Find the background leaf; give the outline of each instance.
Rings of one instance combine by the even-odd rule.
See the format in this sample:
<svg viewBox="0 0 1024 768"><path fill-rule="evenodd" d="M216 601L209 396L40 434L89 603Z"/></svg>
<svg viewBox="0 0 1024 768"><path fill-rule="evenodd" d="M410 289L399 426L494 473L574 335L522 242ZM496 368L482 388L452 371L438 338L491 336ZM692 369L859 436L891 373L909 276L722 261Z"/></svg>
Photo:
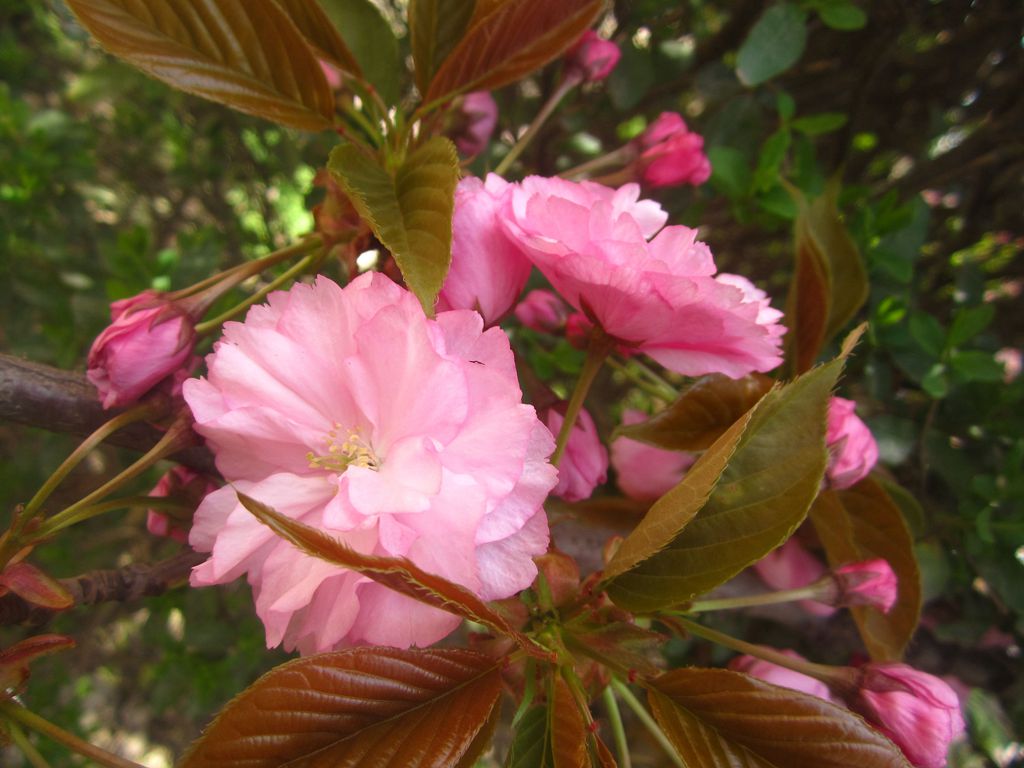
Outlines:
<svg viewBox="0 0 1024 768"><path fill-rule="evenodd" d="M373 85L387 105L395 105L400 101L406 71L397 40L389 23L371 0L319 0L325 12L339 32L358 63L366 80Z"/></svg>
<svg viewBox="0 0 1024 768"><path fill-rule="evenodd" d="M478 17L436 73L427 90L424 101L431 104L468 91L496 89L520 78L554 59L574 43L596 18L604 6L603 0L521 0L497 4L491 13Z"/></svg>
<svg viewBox="0 0 1024 768"><path fill-rule="evenodd" d="M466 31L475 10L476 3L471 0L410 0L408 15L412 52L415 65L415 80L421 94L426 92L435 73Z"/></svg>
<svg viewBox="0 0 1024 768"><path fill-rule="evenodd" d="M737 61L737 75L743 84L750 87L758 85L787 70L801 58L806 44L806 14L796 4L781 2L767 9L758 20L739 49Z"/></svg>
<svg viewBox="0 0 1024 768"><path fill-rule="evenodd" d="M722 583L769 552L787 538L801 521L818 491L826 464L825 424L828 401L842 366L843 357L817 368L765 396L752 411L734 452L705 505L667 547L610 581L608 593L619 606L637 612L655 610L686 601Z"/></svg>
<svg viewBox="0 0 1024 768"><path fill-rule="evenodd" d="M74 605L74 598L61 583L28 562L19 562L5 568L0 574L0 587L9 590L30 603L55 610L67 609Z"/></svg>
<svg viewBox="0 0 1024 768"><path fill-rule="evenodd" d="M362 75L359 66L340 34L317 0L276 0L311 45L315 47L319 55L337 66L344 71L357 75Z"/></svg>
<svg viewBox="0 0 1024 768"><path fill-rule="evenodd" d="M881 557L889 562L898 579L898 599L888 614L863 605L850 608L865 645L874 660L899 660L916 627L922 603L920 576L911 536L901 512L885 490L873 478L867 478L850 488L840 491L829 490L822 493L813 505L810 515L831 566Z"/></svg>
<svg viewBox="0 0 1024 768"><path fill-rule="evenodd" d="M181 768L276 768L286 764L292 768L337 768L374 765L380 768L448 768L470 758L470 748L482 749L476 738L488 724L501 695L501 675L493 659L462 649L409 650L366 647L298 659L271 670L227 705L181 762Z"/></svg>
<svg viewBox="0 0 1024 768"><path fill-rule="evenodd" d="M553 766L548 710L547 706L533 706L526 712L515 731L506 759L505 768L549 768Z"/></svg>
<svg viewBox="0 0 1024 768"><path fill-rule="evenodd" d="M720 374L711 374L698 379L670 406L642 423L619 426L614 436L623 436L668 450L704 451L768 392L774 381L763 374L755 373L739 379L732 379Z"/></svg>
<svg viewBox="0 0 1024 768"><path fill-rule="evenodd" d="M458 160L454 144L438 135L416 150L391 174L374 158L352 145L339 146L331 152L328 167L342 185L360 214L370 225L377 237L392 253L408 286L420 300L426 313L432 317L434 304L448 270L451 256L451 233L455 186L459 178Z"/></svg>
<svg viewBox="0 0 1024 768"><path fill-rule="evenodd" d="M496 632L516 639L525 649L547 661L549 654L511 626L503 615L466 588L423 570L409 560L360 554L331 536L280 513L254 499L239 493L238 498L245 508L276 533L294 544L308 554L359 572L387 587L426 604L484 625Z"/></svg>
<svg viewBox="0 0 1024 768"><path fill-rule="evenodd" d="M105 49L173 87L291 127L315 131L331 127L334 110L333 96L317 60L294 24L273 0L148 0L144 4L127 0L67 0L68 5L83 25Z"/></svg>
<svg viewBox="0 0 1024 768"><path fill-rule="evenodd" d="M719 768L726 765L750 768L787 768L801 766L820 768L910 768L897 747L850 711L813 696L774 686L738 673L720 669L687 668L666 673L652 682L648 697L653 713L688 768Z"/></svg>
<svg viewBox="0 0 1024 768"><path fill-rule="evenodd" d="M551 732L553 764L554 768L590 768L586 740L587 731L579 706L568 684L561 677L556 675L553 680L553 694L548 709L550 721L549 728Z"/></svg>

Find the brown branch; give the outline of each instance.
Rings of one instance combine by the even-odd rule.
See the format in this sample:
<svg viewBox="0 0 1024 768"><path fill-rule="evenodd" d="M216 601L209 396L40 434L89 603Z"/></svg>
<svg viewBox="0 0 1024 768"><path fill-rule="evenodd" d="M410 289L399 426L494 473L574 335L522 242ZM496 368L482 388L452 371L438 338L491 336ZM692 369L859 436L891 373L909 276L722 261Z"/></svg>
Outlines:
<svg viewBox="0 0 1024 768"><path fill-rule="evenodd" d="M105 411L99 403L95 389L82 374L59 369L7 355L0 354L0 420L66 433L84 436L89 434L120 411ZM144 453L153 447L163 434L149 424L137 423L118 431L109 439L109 443ZM175 454L171 459L201 472L212 474L216 472L210 451L203 447L192 447Z"/></svg>
<svg viewBox="0 0 1024 768"><path fill-rule="evenodd" d="M72 596L75 606L90 605L106 602L133 602L145 597L159 595L177 586L187 578L192 568L203 561L207 555L189 550L185 550L171 558L152 564L133 564L120 569L91 571L78 576L59 580ZM37 627L47 623L59 613L63 612L37 606L29 603L13 593L9 593L0 598L0 626L22 624Z"/></svg>

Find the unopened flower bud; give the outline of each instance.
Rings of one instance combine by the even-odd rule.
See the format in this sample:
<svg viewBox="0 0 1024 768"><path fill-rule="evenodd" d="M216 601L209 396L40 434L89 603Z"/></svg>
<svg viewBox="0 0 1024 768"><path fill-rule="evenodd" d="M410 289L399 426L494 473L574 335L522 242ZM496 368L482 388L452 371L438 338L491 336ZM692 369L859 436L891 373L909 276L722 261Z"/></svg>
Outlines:
<svg viewBox="0 0 1024 768"><path fill-rule="evenodd" d="M588 29L581 37L574 47L566 55L567 74L571 77L576 77L582 82L597 82L606 79L614 69L621 57L621 52L618 46L613 42L600 38L596 32Z"/></svg>
<svg viewBox="0 0 1024 768"><path fill-rule="evenodd" d="M189 507L196 508L205 497L217 489L218 485L208 477L201 475L193 470L180 465L172 468L163 475L148 495L152 497L163 498L171 497L181 501ZM179 516L172 516L150 508L147 513L147 529L151 534L170 537L182 543L187 542L190 519L187 524Z"/></svg>
<svg viewBox="0 0 1024 768"><path fill-rule="evenodd" d="M551 493L570 502L580 501L590 497L595 487L605 482L609 460L607 451L600 439L593 419L585 409L581 409L570 433L566 449L558 468L558 484ZM564 406L554 406L538 414L552 434L557 436L562 428L564 417Z"/></svg>
<svg viewBox="0 0 1024 768"><path fill-rule="evenodd" d="M878 459L878 446L867 425L856 415L854 401L838 397L832 397L829 405L826 441L829 452L829 460L827 470L828 481L833 488L842 489L854 485L866 476L874 466Z"/></svg>
<svg viewBox="0 0 1024 768"><path fill-rule="evenodd" d="M453 114L453 123L449 133L459 152L465 157L474 157L486 148L497 125L498 111L497 104L489 91L475 91L467 94L463 97L459 107Z"/></svg>
<svg viewBox="0 0 1024 768"><path fill-rule="evenodd" d="M907 759L917 768L943 768L946 764L949 745L964 732L964 723L957 695L949 685L937 677L900 663L879 663L866 665L858 670L860 674L856 691L847 695L847 704L901 748Z"/></svg>
<svg viewBox="0 0 1024 768"><path fill-rule="evenodd" d="M834 599L825 601L837 606L849 606L866 605L887 613L896 602L898 593L898 579L892 568L886 560L879 558L845 565L836 569L831 575L831 583Z"/></svg>
<svg viewBox="0 0 1024 768"><path fill-rule="evenodd" d="M186 308L155 291L146 291L134 297L114 302L111 306L111 323L95 340L89 353L87 377L97 388L104 408L132 405L165 379L181 371L191 361L195 340L194 319Z"/></svg>
<svg viewBox="0 0 1024 768"><path fill-rule="evenodd" d="M639 153L632 165L636 178L646 186L652 188L676 186L686 184L698 186L708 180L711 174L711 165L703 150L703 137L689 130L680 114L671 112L663 112L633 143Z"/></svg>

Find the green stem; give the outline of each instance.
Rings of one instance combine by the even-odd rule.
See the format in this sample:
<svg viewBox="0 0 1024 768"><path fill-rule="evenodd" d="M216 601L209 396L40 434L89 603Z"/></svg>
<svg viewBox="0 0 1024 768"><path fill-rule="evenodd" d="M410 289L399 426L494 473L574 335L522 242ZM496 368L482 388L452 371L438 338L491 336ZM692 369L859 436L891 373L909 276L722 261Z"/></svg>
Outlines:
<svg viewBox="0 0 1024 768"><path fill-rule="evenodd" d="M640 372L630 365L609 357L606 361L607 365L614 370L621 373L638 387L653 397L670 403L676 401L679 392L670 387L663 387L644 378Z"/></svg>
<svg viewBox="0 0 1024 768"><path fill-rule="evenodd" d="M49 764L31 743L19 725L12 721L8 721L7 726L9 732L15 744L25 756L34 768L50 768Z"/></svg>
<svg viewBox="0 0 1024 768"><path fill-rule="evenodd" d="M43 523L32 535L41 539L48 537L63 529L108 512L120 509L139 507L155 509L180 510L187 512L191 512L193 508L172 498L143 496L133 496L115 499L86 507L76 510L74 514L65 516L63 511L59 521L54 517Z"/></svg>
<svg viewBox="0 0 1024 768"><path fill-rule="evenodd" d="M25 507L26 520L32 516L72 470L96 447L109 436L123 427L138 421L154 419L160 416L166 405L162 404L141 404L116 416L99 427L76 448L47 480Z"/></svg>
<svg viewBox="0 0 1024 768"><path fill-rule="evenodd" d="M496 167L494 172L502 177L525 149L537 135L544 124L565 96L574 88L582 82L580 76L567 77L557 88L538 113L526 131Z"/></svg>
<svg viewBox="0 0 1024 768"><path fill-rule="evenodd" d="M750 655L780 666L818 679L832 687L842 688L849 682L845 669L811 662L803 659L791 657L774 649L746 642L702 625L677 615L673 621L690 633L741 653Z"/></svg>
<svg viewBox="0 0 1024 768"><path fill-rule="evenodd" d="M232 318L252 305L262 300L265 296L285 283L293 279L304 271L314 262L320 258L320 254L309 254L278 277L231 309L212 319L196 325L195 329L198 335L202 335L219 328L223 323Z"/></svg>
<svg viewBox="0 0 1024 768"><path fill-rule="evenodd" d="M686 609L686 613L696 613L770 605L808 599L813 600L819 599L823 595L819 585L815 584L793 589L727 598L703 600L691 603Z"/></svg>
<svg viewBox="0 0 1024 768"><path fill-rule="evenodd" d="M85 741L53 724L36 714L8 700L0 700L0 713L9 719L43 734L83 756L107 768L145 768L139 764L116 755Z"/></svg>
<svg viewBox="0 0 1024 768"><path fill-rule="evenodd" d="M677 768L686 768L671 742L651 715L624 683L613 677L611 683L615 691L633 712L666 753Z"/></svg>
<svg viewBox="0 0 1024 768"><path fill-rule="evenodd" d="M632 146L627 144L613 151L590 160L560 173L559 176L566 179L573 180L610 166L624 164L633 158L635 151Z"/></svg>
<svg viewBox="0 0 1024 768"><path fill-rule="evenodd" d="M619 768L631 768L631 762L628 744L617 700L611 685L605 687L602 696L611 727L617 755Z"/></svg>
<svg viewBox="0 0 1024 768"><path fill-rule="evenodd" d="M69 524L68 520L74 520L78 514L122 485L140 474L158 461L183 448L185 436L190 432L191 427L187 420L183 417L175 421L157 443L145 454L129 467L82 499L49 518L45 525L52 530L59 530Z"/></svg>
<svg viewBox="0 0 1024 768"><path fill-rule="evenodd" d="M551 459L551 464L557 466L566 448L570 434L590 388L605 359L613 348L615 343L600 327L595 325L591 333L584 364L570 399L561 429L557 437L556 447Z"/></svg>

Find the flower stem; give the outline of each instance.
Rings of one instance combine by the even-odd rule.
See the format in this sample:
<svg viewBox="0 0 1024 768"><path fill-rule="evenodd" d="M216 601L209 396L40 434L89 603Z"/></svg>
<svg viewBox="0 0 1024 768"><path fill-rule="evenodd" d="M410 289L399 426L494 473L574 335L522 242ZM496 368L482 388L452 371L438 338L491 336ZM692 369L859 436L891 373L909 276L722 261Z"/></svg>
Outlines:
<svg viewBox="0 0 1024 768"><path fill-rule="evenodd" d="M23 725L47 736L83 756L106 768L145 768L139 764L118 756L81 739L17 704L9 700L0 699L0 715L4 715L10 720Z"/></svg>
<svg viewBox="0 0 1024 768"><path fill-rule="evenodd" d="M591 333L586 355L581 372L570 399L561 429L557 437L556 447L551 459L551 464L557 466L566 448L570 434L589 390L596 376L615 343L600 327L595 325Z"/></svg>
<svg viewBox="0 0 1024 768"><path fill-rule="evenodd" d="M15 744L34 768L50 768L48 763L29 740L22 729L16 722L8 721L7 726L9 732Z"/></svg>
<svg viewBox="0 0 1024 768"><path fill-rule="evenodd" d="M191 425L186 417L180 416L170 427L157 443L144 455L122 472L82 499L49 518L44 526L51 531L60 530L75 521L82 512L117 488L140 474L158 461L181 449L191 431Z"/></svg>
<svg viewBox="0 0 1024 768"><path fill-rule="evenodd" d="M738 639L692 621L682 616L675 616L673 621L690 633L741 653L750 655L780 666L815 678L831 686L843 687L847 679L843 669L815 663L799 658L793 658L771 648L754 644Z"/></svg>
<svg viewBox="0 0 1024 768"><path fill-rule="evenodd" d="M262 300L265 296L285 283L293 279L299 275L320 258L320 254L309 254L278 277L235 306L216 317L196 325L195 329L198 335L203 335L217 329L224 323L252 305Z"/></svg>
<svg viewBox="0 0 1024 768"><path fill-rule="evenodd" d="M635 151L631 146L627 144L613 151L592 159L560 173L559 176L566 179L573 180L586 176L595 171L614 165L620 165L631 160Z"/></svg>
<svg viewBox="0 0 1024 768"><path fill-rule="evenodd" d="M578 76L570 76L563 80L540 110L526 131L493 171L500 176L504 175L514 162L537 135L544 124L564 97L583 80Z"/></svg>
<svg viewBox="0 0 1024 768"><path fill-rule="evenodd" d="M44 522L37 530L33 532L33 536L42 539L50 536L63 529L108 512L120 509L143 507L154 509L179 510L191 513L192 507L170 498L145 496L132 496L119 498L78 509L71 515L65 515L63 511L58 521L56 516Z"/></svg>
<svg viewBox="0 0 1024 768"><path fill-rule="evenodd" d="M621 373L634 384L651 396L669 403L674 402L678 397L678 392L664 381L660 383L644 378L641 372L627 362L622 362L610 356L606 361L607 365L614 370Z"/></svg>
<svg viewBox="0 0 1024 768"><path fill-rule="evenodd" d="M727 598L714 599L695 601L688 606L685 613L696 613L752 607L777 604L807 599L814 600L821 597L821 591L815 583L807 586L793 589Z"/></svg>
<svg viewBox="0 0 1024 768"><path fill-rule="evenodd" d="M611 683L615 691L633 712L670 758L673 764L679 768L686 768L673 745L654 719L642 704L634 695L624 683L613 676Z"/></svg>
<svg viewBox="0 0 1024 768"><path fill-rule="evenodd" d="M628 744L617 700L611 685L605 687L602 696L611 727L617 755L619 768L631 768L631 762Z"/></svg>

